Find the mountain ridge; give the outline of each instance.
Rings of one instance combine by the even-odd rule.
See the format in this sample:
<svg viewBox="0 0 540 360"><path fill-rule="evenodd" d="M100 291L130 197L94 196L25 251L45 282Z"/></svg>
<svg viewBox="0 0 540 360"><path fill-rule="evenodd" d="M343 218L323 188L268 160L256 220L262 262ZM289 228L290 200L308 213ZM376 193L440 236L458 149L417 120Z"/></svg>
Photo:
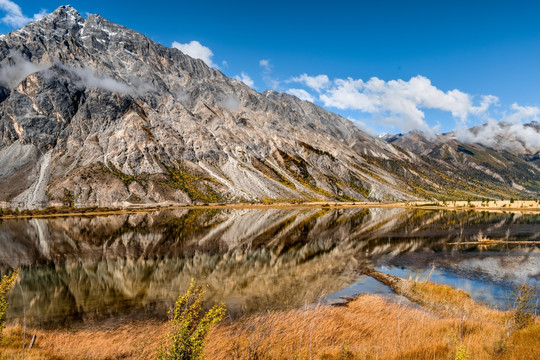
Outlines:
<svg viewBox="0 0 540 360"><path fill-rule="evenodd" d="M526 177L537 178L538 168L528 163L520 172L503 172L494 181L478 180L471 189L460 189L471 179L476 179L478 168L461 180L444 179L461 170L455 163L444 163L366 134L347 119L291 95L272 91L258 92L178 50L155 43L143 35L94 14L84 18L71 6L63 6L43 18L0 38L0 202L6 206L28 208L65 205L74 206L122 206L145 203L197 203L254 201L365 200L405 200L440 197L465 197L538 196L540 185Z"/></svg>

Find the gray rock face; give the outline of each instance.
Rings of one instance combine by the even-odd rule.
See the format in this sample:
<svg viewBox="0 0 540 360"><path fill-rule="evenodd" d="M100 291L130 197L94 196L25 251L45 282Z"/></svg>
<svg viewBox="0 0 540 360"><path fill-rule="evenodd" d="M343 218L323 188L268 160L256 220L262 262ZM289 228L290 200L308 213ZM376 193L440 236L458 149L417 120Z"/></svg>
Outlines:
<svg viewBox="0 0 540 360"><path fill-rule="evenodd" d="M418 156L363 133L350 121L290 95L269 91L259 93L175 49L156 44L141 34L92 14L85 19L69 6L63 6L41 19L0 38L0 201L8 207L33 208L64 204L79 206L124 206L135 203L175 203L278 200L364 200L368 199L403 200L426 196L410 185L408 177L381 163L412 164L422 160ZM509 182L503 178L500 188L508 187ZM524 188L527 193L539 190ZM442 194L448 188L440 186Z"/></svg>

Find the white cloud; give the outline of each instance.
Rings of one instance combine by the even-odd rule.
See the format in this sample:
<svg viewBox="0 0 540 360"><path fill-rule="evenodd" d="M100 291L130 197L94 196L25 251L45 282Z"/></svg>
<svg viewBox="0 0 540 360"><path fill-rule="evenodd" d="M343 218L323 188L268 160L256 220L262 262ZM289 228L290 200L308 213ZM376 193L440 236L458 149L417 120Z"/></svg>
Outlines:
<svg viewBox="0 0 540 360"><path fill-rule="evenodd" d="M181 103L185 105L189 103L190 99L190 95L182 88L177 89L177 90L172 92L172 93L176 98Z"/></svg>
<svg viewBox="0 0 540 360"><path fill-rule="evenodd" d="M12 63L6 63L0 67L0 85L7 88L12 89L16 87L23 80L29 75L33 73L38 72L42 70L47 69L51 65L41 64L36 64L29 61L23 58L18 54L14 52L10 52L10 58Z"/></svg>
<svg viewBox="0 0 540 360"><path fill-rule="evenodd" d="M487 111L491 105L495 105L499 103L499 98L493 95L485 95L480 98L482 99L479 106L475 108L474 109L474 113L477 114L482 114L486 112L488 112Z"/></svg>
<svg viewBox="0 0 540 360"><path fill-rule="evenodd" d="M130 76L128 80L131 84L111 78L107 76L99 76L91 68L82 68L72 67L60 64L57 65L61 68L76 75L80 79L75 83L81 87L101 89L109 92L143 96L149 92L156 90L152 85L146 83L140 79L133 76Z"/></svg>
<svg viewBox="0 0 540 360"><path fill-rule="evenodd" d="M521 106L516 103L511 104L512 113L503 115L502 122L490 118L487 123L476 127L471 130L463 126L459 128L455 131L455 137L462 142L471 143L478 143L486 146L505 149L519 152L524 150L531 151L540 151L540 133L530 126L525 125L523 122L530 122L538 119L540 112L540 108L535 106Z"/></svg>
<svg viewBox="0 0 540 360"><path fill-rule="evenodd" d="M234 77L235 79L244 83L248 86L252 88L254 87L254 81L245 73L243 72L239 75L237 75Z"/></svg>
<svg viewBox="0 0 540 360"><path fill-rule="evenodd" d="M5 13L4 17L0 18L1 22L10 26L17 27L21 27L25 25L29 22L41 19L43 16L47 14L47 10L42 10L38 13L33 15L32 17L28 17L23 14L20 6L12 1L8 0L0 0L0 9Z"/></svg>
<svg viewBox="0 0 540 360"><path fill-rule="evenodd" d="M265 73L271 73L272 71L273 65L271 64L269 59L261 59L259 62L259 66L262 67Z"/></svg>
<svg viewBox="0 0 540 360"><path fill-rule="evenodd" d="M524 149L528 151L540 151L540 133L533 128L520 123L515 123L511 124L497 121L491 118L486 124L473 128L473 131L464 127L460 128L455 131L455 137L460 141L467 143L478 143L488 147L501 148L513 151L523 151Z"/></svg>
<svg viewBox="0 0 540 360"><path fill-rule="evenodd" d="M126 78L128 85L133 89L134 89L136 94L142 96L152 92L156 92L157 90L153 84L149 83L143 79L143 78L132 75L127 75Z"/></svg>
<svg viewBox="0 0 540 360"><path fill-rule="evenodd" d="M472 96L456 89L445 92L433 86L428 78L421 76L415 76L408 81L400 80L385 81L375 77L365 82L361 79L338 79L334 81L334 85L323 93L320 97L325 106L346 110L357 110L381 116L383 122L391 124L405 132L415 129L433 132L425 120L425 113L420 109L436 109L449 112L456 118L464 123L471 114L480 115L486 112L491 104L497 103L498 98L494 96L483 96L478 106L474 105Z"/></svg>
<svg viewBox="0 0 540 360"><path fill-rule="evenodd" d="M287 82L294 82L303 84L316 91L320 93L324 89L330 85L330 81L328 76L324 75L310 76L305 73L297 77L292 78Z"/></svg>
<svg viewBox="0 0 540 360"><path fill-rule="evenodd" d="M134 88L125 83L116 80L110 77L100 77L96 75L93 71L87 68L78 68L65 66L61 66L65 69L73 73L80 78L79 84L91 88L97 88L112 92L125 93L135 93Z"/></svg>
<svg viewBox="0 0 540 360"><path fill-rule="evenodd" d="M540 108L533 106L520 106L516 103L511 104L511 109L516 111L508 116L505 116L503 120L512 123L520 123L524 121L528 121L537 120L540 113Z"/></svg>
<svg viewBox="0 0 540 360"><path fill-rule="evenodd" d="M287 93L295 96L302 100L313 102L315 101L314 97L305 90L303 89L296 89L292 88L294 89L289 89L286 91Z"/></svg>
<svg viewBox="0 0 540 360"><path fill-rule="evenodd" d="M80 68L72 67L61 64L56 64L61 68L76 75L80 79L75 82L79 86L90 88L97 88L112 92L142 96L151 91L156 91L153 86L134 76L128 76L128 83L122 82L106 76L99 76L88 68ZM0 85L10 89L17 87L19 83L31 74L50 68L51 64L35 64L23 58L17 53L11 51L10 56L11 62L0 66ZM47 71L45 75L50 76L53 74Z"/></svg>
<svg viewBox="0 0 540 360"><path fill-rule="evenodd" d="M220 104L222 107L230 111L238 111L240 108L241 103L237 96L232 95L228 95L221 99Z"/></svg>
<svg viewBox="0 0 540 360"><path fill-rule="evenodd" d="M172 43L172 47L177 49L181 51L187 55L193 58L200 59L204 61L210 67L218 69L219 67L215 64L213 62L212 58L214 54L211 49L203 45L199 42L194 40L188 43L183 44L175 41Z"/></svg>
<svg viewBox="0 0 540 360"><path fill-rule="evenodd" d="M351 77L346 80L338 79L334 81L335 86L320 97L324 104L329 107L334 107L340 109L348 109L359 110L371 113L376 112L380 105L381 104L376 103L374 98L362 92L364 84L363 80L353 80Z"/></svg>

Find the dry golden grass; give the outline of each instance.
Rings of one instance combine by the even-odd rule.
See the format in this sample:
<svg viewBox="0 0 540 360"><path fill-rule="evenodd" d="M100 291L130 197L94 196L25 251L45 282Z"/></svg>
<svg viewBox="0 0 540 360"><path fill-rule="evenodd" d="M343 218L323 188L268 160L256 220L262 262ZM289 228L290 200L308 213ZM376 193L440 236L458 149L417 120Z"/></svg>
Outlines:
<svg viewBox="0 0 540 360"><path fill-rule="evenodd" d="M365 295L349 303L347 307L322 307L306 310L270 313L247 319L228 326L221 326L214 331L206 353L210 359L345 359L454 359L458 346L463 345L471 359L540 359L540 326L536 325L515 333L507 340L505 336L505 313L477 305L483 316L444 316L424 310L389 302L377 296Z"/></svg>
<svg viewBox="0 0 540 360"><path fill-rule="evenodd" d="M461 318L466 318L484 321L488 319L503 324L508 317L506 313L494 309L474 301L466 291L455 289L448 285L437 284L430 282L424 282L404 281L403 290L404 295L412 301L420 305L427 310L435 313L446 318L452 317Z"/></svg>
<svg viewBox="0 0 540 360"><path fill-rule="evenodd" d="M422 201L420 202L410 202L406 204L411 207L420 207L426 209L433 208L456 209L478 210L487 211L506 211L511 210L513 211L536 212L540 211L540 202L537 200L499 200L495 201L491 200L492 201L465 201L431 202Z"/></svg>
<svg viewBox="0 0 540 360"><path fill-rule="evenodd" d="M511 331L508 325L509 314L475 303L466 293L444 285L403 281L404 293L423 306L418 308L394 302L372 295L363 295L342 307L321 306L296 310L265 313L232 322L225 321L211 331L206 349L206 359L424 359L454 359L459 346L464 348L470 359L540 359L540 322L537 317L534 324L521 330ZM25 359L155 359L155 350L167 329L166 324L155 322L139 322L110 329L87 329L67 331L28 331L37 334L36 347L26 353ZM1 349L0 359L20 359L21 349L21 329L8 329Z"/></svg>
<svg viewBox="0 0 540 360"><path fill-rule="evenodd" d="M137 322L110 329L90 328L78 330L28 330L26 336L26 343L28 344L32 335L36 333L36 342L34 348L25 352L25 359L33 360L46 359L154 359L156 355L156 349L166 332L166 325L161 322ZM0 359L20 359L22 352L21 348L22 342L22 329L18 327L7 329L5 338L0 349Z"/></svg>
<svg viewBox="0 0 540 360"><path fill-rule="evenodd" d="M351 302L345 307L335 307L321 306L313 309L271 313L247 319L229 326L223 326L216 329L209 344L207 353L209 358L246 359L267 359L312 358L316 359L363 358L412 358L435 359L443 357L449 351L446 338L450 330L458 327L454 319L440 319L423 311L388 303L380 297L365 295Z"/></svg>

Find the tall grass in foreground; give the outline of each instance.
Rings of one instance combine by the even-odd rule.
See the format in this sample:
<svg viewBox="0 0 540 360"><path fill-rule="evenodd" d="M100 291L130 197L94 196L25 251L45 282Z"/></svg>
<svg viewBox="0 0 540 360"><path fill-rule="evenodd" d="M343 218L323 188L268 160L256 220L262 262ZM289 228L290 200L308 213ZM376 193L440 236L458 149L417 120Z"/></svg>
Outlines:
<svg viewBox="0 0 540 360"><path fill-rule="evenodd" d="M7 292L11 289L18 275L18 270L16 270L10 275L5 275L0 282L0 343L2 339L2 333L6 324L5 319L5 314L7 310L8 304L6 297Z"/></svg>
<svg viewBox="0 0 540 360"><path fill-rule="evenodd" d="M403 290L412 301L422 306L413 306L406 300L396 302L372 295L363 295L340 307L322 305L287 311L267 312L213 326L208 333L204 354L207 360L245 359L250 360L280 359L331 360L355 359L404 360L422 359L475 360L540 359L540 319L534 315L521 329L512 321L519 306L507 311L500 311L475 302L466 292L433 283L402 280ZM164 344L166 352L172 349L175 325L149 321L142 321L107 329L88 328L77 330L34 330L38 339L36 346L27 353L25 359L96 359L155 359L158 354L156 346L168 331L170 340ZM184 301L185 295L178 300L176 309L186 312L195 301ZM8 350L6 359L20 358L20 344ZM20 336L21 330L12 328L6 330L6 336ZM200 299L192 294L191 299Z"/></svg>
<svg viewBox="0 0 540 360"><path fill-rule="evenodd" d="M198 360L204 358L204 349L208 333L212 325L222 320L225 313L225 306L223 303L214 306L207 312L203 315L202 308L205 291L202 286L194 285L193 279L186 293L177 299L169 325L172 329L166 335L166 343L162 345L158 351L157 360Z"/></svg>
<svg viewBox="0 0 540 360"><path fill-rule="evenodd" d="M252 317L227 326L221 326L212 332L207 351L208 357L214 359L336 359L452 359L456 360L477 359L540 359L540 319L524 309L523 300L530 297L525 296L513 301L517 306L509 311L500 311L476 302L465 292L446 285L402 280L402 294L423 307L417 308L370 295L363 295L342 307L322 306L308 309L269 313ZM519 326L511 320L522 313L528 320L525 326Z"/></svg>

